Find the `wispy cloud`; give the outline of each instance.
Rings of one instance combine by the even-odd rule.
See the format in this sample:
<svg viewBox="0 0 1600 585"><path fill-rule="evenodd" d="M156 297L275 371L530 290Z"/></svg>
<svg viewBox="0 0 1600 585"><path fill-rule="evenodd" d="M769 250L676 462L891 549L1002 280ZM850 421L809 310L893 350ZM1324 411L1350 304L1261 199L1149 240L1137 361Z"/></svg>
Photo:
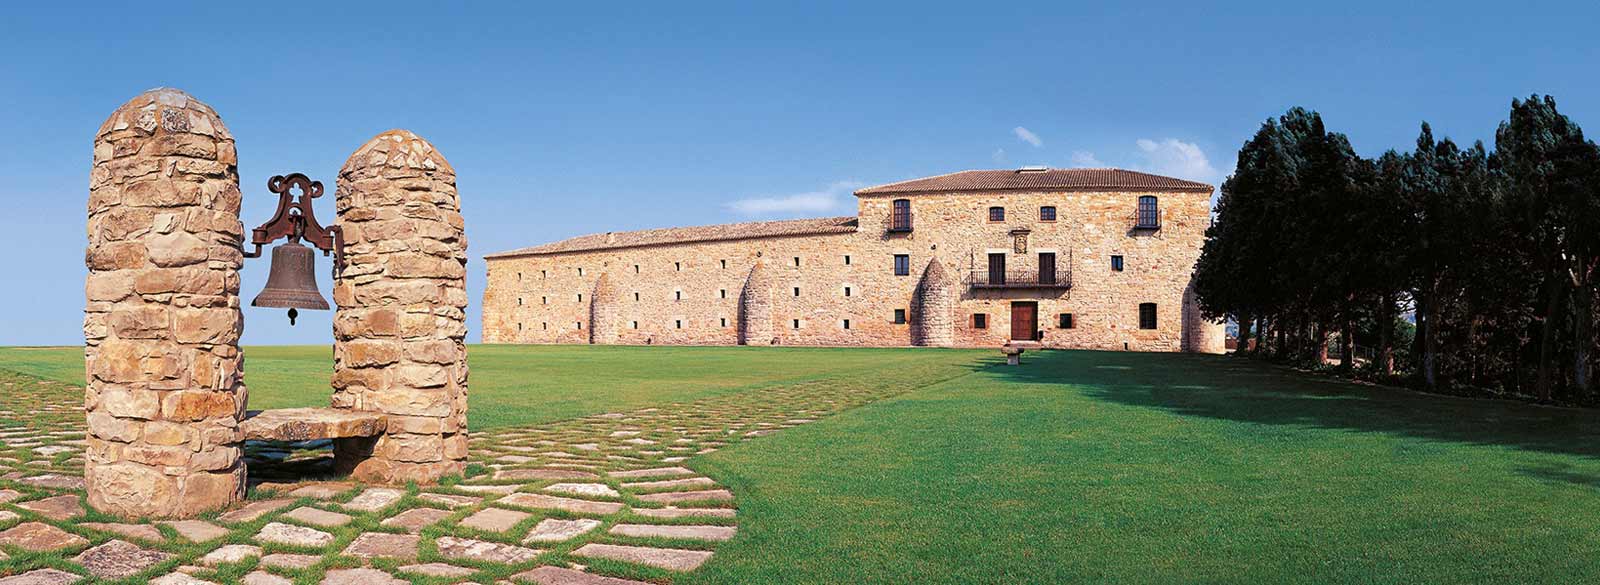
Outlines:
<svg viewBox="0 0 1600 585"><path fill-rule="evenodd" d="M991 155L991 157L994 162L1002 164L1006 162L1008 157L1006 151L1002 148L997 148Z"/></svg>
<svg viewBox="0 0 1600 585"><path fill-rule="evenodd" d="M1223 177L1223 173L1213 166L1206 155L1198 145L1173 138L1155 139L1139 139L1136 144L1144 160L1136 168L1147 172L1184 179L1216 184Z"/></svg>
<svg viewBox="0 0 1600 585"><path fill-rule="evenodd" d="M770 218L823 215L836 212L845 207L844 197L865 184L855 181L838 181L821 190L794 194L762 196L740 199L726 203L725 208L740 216Z"/></svg>
<svg viewBox="0 0 1600 585"><path fill-rule="evenodd" d="M1108 166L1097 158L1094 153L1080 150L1072 153L1071 158L1071 162L1074 167L1083 168L1099 168Z"/></svg>
<svg viewBox="0 0 1600 585"><path fill-rule="evenodd" d="M1026 128L1021 126L1017 126L1012 130L1018 139L1031 145L1036 148L1042 147L1043 141L1038 135Z"/></svg>

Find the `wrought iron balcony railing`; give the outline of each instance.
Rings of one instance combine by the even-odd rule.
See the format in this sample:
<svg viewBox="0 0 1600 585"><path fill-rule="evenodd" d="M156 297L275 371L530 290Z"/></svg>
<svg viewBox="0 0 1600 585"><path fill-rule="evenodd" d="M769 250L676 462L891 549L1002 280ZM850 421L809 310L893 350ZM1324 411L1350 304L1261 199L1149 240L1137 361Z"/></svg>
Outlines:
<svg viewBox="0 0 1600 585"><path fill-rule="evenodd" d="M1002 272L977 269L969 272L967 276L967 285L975 289L1071 289L1071 273L1066 271L1044 272L1036 270L1013 270Z"/></svg>

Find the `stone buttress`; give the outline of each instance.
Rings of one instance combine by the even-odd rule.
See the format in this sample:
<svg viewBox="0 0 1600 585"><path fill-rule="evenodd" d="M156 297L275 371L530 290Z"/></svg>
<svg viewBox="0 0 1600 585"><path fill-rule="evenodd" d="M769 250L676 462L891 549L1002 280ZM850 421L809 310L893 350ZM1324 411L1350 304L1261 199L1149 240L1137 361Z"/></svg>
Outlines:
<svg viewBox="0 0 1600 585"><path fill-rule="evenodd" d="M465 285L466 241L453 168L431 144L407 130L392 130L376 136L353 153L337 176L336 206L345 242L346 265L335 281L333 407L386 414L387 432L375 438L348 438L335 441L336 467L360 480L392 482L428 482L463 470L468 446L466 425L468 369L465 345Z"/></svg>
<svg viewBox="0 0 1600 585"><path fill-rule="evenodd" d="M750 272L742 288L739 299L738 343L742 345L770 345L774 343L774 327L772 313L773 278L764 261L757 260Z"/></svg>
<svg viewBox="0 0 1600 585"><path fill-rule="evenodd" d="M588 341L592 344L612 345L618 342L620 326L620 320L618 316L619 292L607 274L602 272L596 281L590 298L589 325L590 337Z"/></svg>
<svg viewBox="0 0 1600 585"><path fill-rule="evenodd" d="M954 345L955 308L957 303L956 284L937 258L929 261L913 294L910 310L912 344L918 346L929 346L948 347Z"/></svg>
<svg viewBox="0 0 1600 585"><path fill-rule="evenodd" d="M243 331L239 300L242 232L235 140L212 108L180 91L164 88L143 93L114 111L99 130L95 141L89 194L85 334L87 446L84 465L89 506L119 516L183 517L227 506L243 498L245 482L239 426L246 398L238 339Z"/></svg>

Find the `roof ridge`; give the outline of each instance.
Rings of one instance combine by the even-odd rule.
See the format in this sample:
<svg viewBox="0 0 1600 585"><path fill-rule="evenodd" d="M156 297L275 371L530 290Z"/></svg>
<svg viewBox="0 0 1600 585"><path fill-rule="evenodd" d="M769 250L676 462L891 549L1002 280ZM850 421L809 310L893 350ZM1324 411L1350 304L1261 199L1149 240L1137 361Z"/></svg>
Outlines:
<svg viewBox="0 0 1600 585"><path fill-rule="evenodd" d="M539 254L586 251L692 242L831 233L854 230L854 225L858 218L852 215L815 218L800 218L750 221L690 226L671 226L622 231L597 232L575 236L539 245L486 254L485 259ZM698 236L687 233L696 230L726 231L747 228L815 224L811 229L791 232L761 233L709 234ZM641 236L661 236L660 241L621 241L626 240L637 240ZM671 237L674 232L682 233L682 237ZM586 240L599 240L592 243Z"/></svg>
<svg viewBox="0 0 1600 585"><path fill-rule="evenodd" d="M963 170L925 177L907 179L873 186L865 187L854 192L859 193L872 190L885 188L900 184L948 177L964 173L985 171L983 169L967 169Z"/></svg>

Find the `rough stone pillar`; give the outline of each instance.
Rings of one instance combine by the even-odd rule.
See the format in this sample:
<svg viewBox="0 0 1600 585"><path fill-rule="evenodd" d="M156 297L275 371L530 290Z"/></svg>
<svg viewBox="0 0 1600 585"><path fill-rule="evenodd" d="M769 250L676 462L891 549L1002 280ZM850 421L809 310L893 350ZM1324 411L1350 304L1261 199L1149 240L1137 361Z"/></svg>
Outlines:
<svg viewBox="0 0 1600 585"><path fill-rule="evenodd" d="M428 481L463 470L467 451L466 421L468 368L465 346L465 285L466 241L453 168L430 143L406 130L390 130L366 142L347 161L337 177L336 208L345 243L346 266L335 282L335 365L332 407L385 413L388 417L387 433L374 439L340 439L335 442L336 466L358 479L385 482Z"/></svg>
<svg viewBox="0 0 1600 585"><path fill-rule="evenodd" d="M1181 348L1184 352L1221 354L1226 352L1226 325L1203 318L1192 280L1183 292L1181 314Z"/></svg>
<svg viewBox="0 0 1600 585"><path fill-rule="evenodd" d="M607 273L602 273L597 279L590 298L589 331L591 344L616 344L619 337L620 321L617 316L619 296L617 289L611 282Z"/></svg>
<svg viewBox="0 0 1600 585"><path fill-rule="evenodd" d="M85 332L87 446L85 472L89 505L101 511L123 516L183 517L230 505L243 498L245 470L240 460L242 437L238 427L246 400L238 341L243 328L238 298L242 232L235 141L212 108L178 90L162 88L142 93L116 110L100 128L94 146L89 198Z"/></svg>
<svg viewBox="0 0 1600 585"><path fill-rule="evenodd" d="M957 303L956 284L941 263L935 258L929 262L915 290L911 305L911 333L913 345L948 347L954 345L955 308Z"/></svg>
<svg viewBox="0 0 1600 585"><path fill-rule="evenodd" d="M740 294L739 303L739 316L738 343L742 345L772 345L774 338L772 307L772 299L773 279L763 260L757 260L746 279Z"/></svg>

